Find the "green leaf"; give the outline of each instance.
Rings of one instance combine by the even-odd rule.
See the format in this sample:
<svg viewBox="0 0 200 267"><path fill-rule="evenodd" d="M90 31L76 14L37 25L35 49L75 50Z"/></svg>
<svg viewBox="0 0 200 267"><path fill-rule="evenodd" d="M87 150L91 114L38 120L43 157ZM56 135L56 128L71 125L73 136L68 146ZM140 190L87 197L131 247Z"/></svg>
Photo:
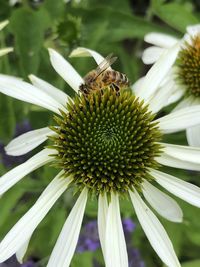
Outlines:
<svg viewBox="0 0 200 267"><path fill-rule="evenodd" d="M200 260L196 260L194 261L190 261L182 264L182 267L199 267L200 265Z"/></svg>
<svg viewBox="0 0 200 267"><path fill-rule="evenodd" d="M34 11L30 9L26 8L21 8L14 11L11 17L10 22L10 27L11 31L14 35L15 39L15 51L19 58L19 63L23 77L27 77L28 74L32 73L36 74L39 66L40 60L40 51L42 47L44 38L44 31L49 24L50 18L49 20L48 13L43 9L38 11ZM18 74L19 76L19 71Z"/></svg>
<svg viewBox="0 0 200 267"><path fill-rule="evenodd" d="M93 252L86 252L82 253L75 253L75 254L72 260L71 267L78 267L83 266L92 267L93 265L92 258L93 260Z"/></svg>
<svg viewBox="0 0 200 267"><path fill-rule="evenodd" d="M47 0L45 0L44 4L44 8L47 10L51 17L52 18L56 20L62 16L65 11L64 6L65 8L65 4L64 1Z"/></svg>
<svg viewBox="0 0 200 267"><path fill-rule="evenodd" d="M172 3L164 4L159 0L155 0L153 1L152 2L152 10L155 15L156 15L166 23L176 29L182 32L183 33L185 33L186 29L187 26L190 25L199 23L198 19L191 11L186 5L176 3Z"/></svg>
<svg viewBox="0 0 200 267"><path fill-rule="evenodd" d="M15 117L13 107L13 99L10 97L9 97L2 94L0 96L0 115L1 113L0 120L0 140L6 143L7 142L10 140L13 135L15 124Z"/></svg>

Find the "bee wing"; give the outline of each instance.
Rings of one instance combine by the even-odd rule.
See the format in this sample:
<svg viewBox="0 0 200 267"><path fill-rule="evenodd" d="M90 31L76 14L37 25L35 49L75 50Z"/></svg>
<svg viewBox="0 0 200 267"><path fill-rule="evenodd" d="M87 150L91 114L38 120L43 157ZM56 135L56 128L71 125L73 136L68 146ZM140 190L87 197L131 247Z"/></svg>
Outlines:
<svg viewBox="0 0 200 267"><path fill-rule="evenodd" d="M96 75L95 78L96 78L103 72L113 64L117 59L117 57L112 57L113 54L112 53L108 55L97 67L95 71L96 71Z"/></svg>

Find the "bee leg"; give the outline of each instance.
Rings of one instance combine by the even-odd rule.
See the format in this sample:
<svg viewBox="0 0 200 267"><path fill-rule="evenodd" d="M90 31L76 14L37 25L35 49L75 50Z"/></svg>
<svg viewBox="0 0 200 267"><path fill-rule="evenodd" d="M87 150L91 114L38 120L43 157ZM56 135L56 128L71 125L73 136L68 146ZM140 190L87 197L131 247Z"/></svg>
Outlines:
<svg viewBox="0 0 200 267"><path fill-rule="evenodd" d="M112 88L116 91L116 95L119 96L120 94L120 89L117 85L113 83L112 86Z"/></svg>

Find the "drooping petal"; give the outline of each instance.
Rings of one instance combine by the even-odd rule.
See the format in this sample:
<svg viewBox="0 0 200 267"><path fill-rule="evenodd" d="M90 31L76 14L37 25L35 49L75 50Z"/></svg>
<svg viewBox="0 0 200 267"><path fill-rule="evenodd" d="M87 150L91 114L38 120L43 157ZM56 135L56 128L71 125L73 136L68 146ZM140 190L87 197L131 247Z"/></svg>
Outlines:
<svg viewBox="0 0 200 267"><path fill-rule="evenodd" d="M53 267L57 266L62 267L69 267L72 258L77 244L80 231L84 213L87 200L87 189L84 189L80 195L76 203L70 213L63 227L55 246L48 262L47 267Z"/></svg>
<svg viewBox="0 0 200 267"><path fill-rule="evenodd" d="M160 222L154 214L143 201L139 195L136 190L134 192L130 191L129 192L136 214L145 233L151 245L161 259L167 266L172 267L180 267L180 264L174 251L173 246L164 228Z"/></svg>
<svg viewBox="0 0 200 267"><path fill-rule="evenodd" d="M104 60L104 57L95 51L87 48L81 47L79 47L75 49L71 52L70 57L88 57L92 56L95 60L98 65Z"/></svg>
<svg viewBox="0 0 200 267"><path fill-rule="evenodd" d="M30 131L19 136L12 140L5 148L6 153L9 155L15 156L19 156L27 153L35 148L41 144L46 140L47 140L48 136L55 135L55 132L54 132L47 127L39 129L31 131Z"/></svg>
<svg viewBox="0 0 200 267"><path fill-rule="evenodd" d="M186 129L186 134L188 143L190 146L199 147L200 147L200 125L196 126L189 128Z"/></svg>
<svg viewBox="0 0 200 267"><path fill-rule="evenodd" d="M152 64L156 62L162 54L164 51L164 49L156 46L151 46L153 47L149 47L145 49L142 56L142 60L144 63L145 64Z"/></svg>
<svg viewBox="0 0 200 267"><path fill-rule="evenodd" d="M126 245L120 214L119 201L117 194L111 193L111 200L108 208L107 219L106 231L105 248L106 260L105 258L106 263L106 267L128 267L128 259Z"/></svg>
<svg viewBox="0 0 200 267"><path fill-rule="evenodd" d="M68 102L68 100L69 96L67 94L60 90L55 87L47 82L39 78L34 75L29 75L29 79L30 79L34 86L40 89L49 95L50 95L57 101L65 107Z"/></svg>
<svg viewBox="0 0 200 267"><path fill-rule="evenodd" d="M142 191L144 196L151 206L162 216L168 220L174 222L182 222L182 220L183 214L181 209L177 202L167 195L161 191L145 180L144 181L142 185L143 186Z"/></svg>
<svg viewBox="0 0 200 267"><path fill-rule="evenodd" d="M165 154L170 156L181 160L184 161L200 164L200 147L193 147L177 145L170 144L164 143L162 143L162 146L164 146L162 150L163 150Z"/></svg>
<svg viewBox="0 0 200 267"><path fill-rule="evenodd" d="M106 221L108 209L108 204L106 195L101 195L100 193L98 201L98 227L99 237L101 245L104 258L106 258L105 251L105 244L106 226Z"/></svg>
<svg viewBox="0 0 200 267"><path fill-rule="evenodd" d="M42 166L52 161L53 161L54 158L48 155L53 154L57 153L56 152L55 150L49 149L44 149L35 155L24 163L23 163L9 171L4 175L0 178L0 196L6 192L8 190L15 184L28 174Z"/></svg>
<svg viewBox="0 0 200 267"><path fill-rule="evenodd" d="M173 64L177 56L179 49L179 43L168 50L164 51L157 62L153 65L146 75L143 83L140 90L138 90L138 96L147 101L151 98L164 78L169 71Z"/></svg>
<svg viewBox="0 0 200 267"><path fill-rule="evenodd" d="M59 103L53 98L49 95L43 91L28 83L21 80L16 77L14 77L6 75L0 75L0 92L7 95L23 101L37 105L50 110L58 114L60 114L59 110L57 109L63 109L63 106Z"/></svg>
<svg viewBox="0 0 200 267"><path fill-rule="evenodd" d="M177 40L176 38L166 34L153 32L151 33L147 33L149 34L145 35L144 40L149 43L154 45L157 46L164 48L169 48L176 44L178 42L178 38Z"/></svg>
<svg viewBox="0 0 200 267"><path fill-rule="evenodd" d="M10 22L7 20L3 21L0 23L0 31L6 26L8 26L6 25Z"/></svg>
<svg viewBox="0 0 200 267"><path fill-rule="evenodd" d="M44 191L40 197L30 210L17 222L0 243L0 262L3 262L16 253L30 238L32 234L38 225L43 219L56 201L67 188L71 180L61 177L63 174L63 172L59 173Z"/></svg>
<svg viewBox="0 0 200 267"><path fill-rule="evenodd" d="M171 156L163 152L160 156L156 158L157 162L165 166L176 168L183 169L187 170L200 171L200 164L198 163L191 162L182 160Z"/></svg>
<svg viewBox="0 0 200 267"><path fill-rule="evenodd" d="M0 49L0 56L2 56L11 52L13 52L14 48L13 50L13 47L5 47L7 48Z"/></svg>
<svg viewBox="0 0 200 267"><path fill-rule="evenodd" d="M195 206L200 207L200 188L192 184L182 180L174 176L155 170L151 170L151 174L159 184L171 193L189 203Z"/></svg>
<svg viewBox="0 0 200 267"><path fill-rule="evenodd" d="M193 126L200 124L200 106L193 106L191 107L187 107L169 114L163 117L156 120L155 122L159 122L159 126L161 130L165 133L170 133L180 131Z"/></svg>
<svg viewBox="0 0 200 267"><path fill-rule="evenodd" d="M51 63L56 72L71 86L71 88L75 90L75 92L78 92L79 88L79 86L83 83L84 83L83 79L81 77L68 61L65 60L59 53L52 49L49 49L49 51Z"/></svg>

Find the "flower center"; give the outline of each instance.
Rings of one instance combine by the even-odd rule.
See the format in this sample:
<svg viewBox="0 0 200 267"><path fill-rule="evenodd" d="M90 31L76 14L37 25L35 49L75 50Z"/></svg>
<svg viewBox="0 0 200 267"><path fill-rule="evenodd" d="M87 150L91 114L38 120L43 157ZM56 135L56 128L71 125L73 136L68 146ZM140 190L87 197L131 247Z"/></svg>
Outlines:
<svg viewBox="0 0 200 267"><path fill-rule="evenodd" d="M184 46L180 51L177 59L178 73L178 78L181 83L186 89L186 94L188 95L192 95L198 97L200 97L200 37L198 34L196 37L192 38L191 39L190 43L186 42L185 42Z"/></svg>
<svg viewBox="0 0 200 267"><path fill-rule="evenodd" d="M124 90L118 95L113 90L105 89L103 94L99 91L86 97L82 96L78 96L71 102L67 105L68 112L61 117L55 117L58 127L52 129L56 130L57 136L53 138L54 143L54 147L58 152L57 163L65 172L66 176L72 175L73 179L73 183L80 189L87 187L91 192L96 194L114 191L120 193L125 193L134 186L139 187L144 177L148 172L148 168L155 168L157 164L154 158L160 154L160 147L157 143L160 139L161 134L156 123L152 123L153 115L148 111L148 107L131 93Z"/></svg>

